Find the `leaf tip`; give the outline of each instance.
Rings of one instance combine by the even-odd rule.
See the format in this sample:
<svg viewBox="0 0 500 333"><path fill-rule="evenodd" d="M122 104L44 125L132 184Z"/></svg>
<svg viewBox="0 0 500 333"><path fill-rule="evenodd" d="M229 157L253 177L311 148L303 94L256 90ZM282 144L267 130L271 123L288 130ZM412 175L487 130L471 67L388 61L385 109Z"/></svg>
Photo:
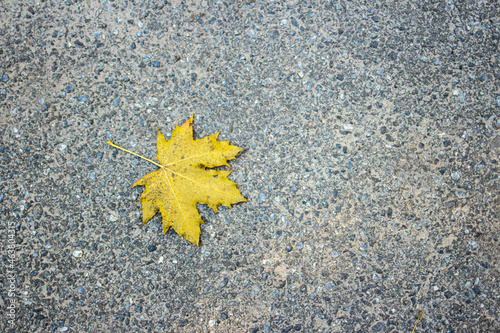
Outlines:
<svg viewBox="0 0 500 333"><path fill-rule="evenodd" d="M144 209L143 212L142 224L141 228L143 228L147 222L151 219L151 217L147 218L144 213Z"/></svg>
<svg viewBox="0 0 500 333"><path fill-rule="evenodd" d="M190 118L182 125L185 126L191 127L193 122L194 116L194 114L192 114Z"/></svg>
<svg viewBox="0 0 500 333"><path fill-rule="evenodd" d="M199 236L198 239L188 239L186 238L187 241L197 246L198 247L200 247L199 242ZM182 239L182 236L181 237Z"/></svg>

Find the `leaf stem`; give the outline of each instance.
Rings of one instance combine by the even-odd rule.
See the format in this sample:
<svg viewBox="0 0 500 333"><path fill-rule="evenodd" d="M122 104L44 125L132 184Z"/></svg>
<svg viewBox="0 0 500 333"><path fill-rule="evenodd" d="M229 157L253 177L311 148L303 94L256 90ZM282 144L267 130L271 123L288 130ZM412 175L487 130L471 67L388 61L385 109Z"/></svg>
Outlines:
<svg viewBox="0 0 500 333"><path fill-rule="evenodd" d="M417 321L412 331L412 333L414 333L415 330L417 326L422 314L424 311L422 311L424 310L420 311Z"/></svg>
<svg viewBox="0 0 500 333"><path fill-rule="evenodd" d="M162 165L147 158L133 152L121 147L116 145L110 141L108 141L108 144L115 148L122 150L133 155L143 159L150 162L151 163L156 165L157 166L161 168L163 168L163 166Z"/></svg>

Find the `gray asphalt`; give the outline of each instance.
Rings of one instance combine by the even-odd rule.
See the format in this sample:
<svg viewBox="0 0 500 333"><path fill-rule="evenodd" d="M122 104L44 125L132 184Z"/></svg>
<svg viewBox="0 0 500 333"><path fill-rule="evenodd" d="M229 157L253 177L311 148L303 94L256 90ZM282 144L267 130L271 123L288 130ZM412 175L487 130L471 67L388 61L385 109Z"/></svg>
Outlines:
<svg viewBox="0 0 500 333"><path fill-rule="evenodd" d="M1 2L0 28L0 227L2 231L1 332L412 332L460 332L499 332L499 172L500 136L499 5L497 1L135 1L45 1ZM246 149L231 164L233 181L249 201L215 213L206 206L198 206L204 221L199 248L170 231L163 236L160 214L142 228L140 205L136 204L142 189L130 186L157 167L107 145L108 140L151 159L156 153L156 127L168 137L175 126L184 122L193 114L196 139L221 131L219 138Z"/></svg>

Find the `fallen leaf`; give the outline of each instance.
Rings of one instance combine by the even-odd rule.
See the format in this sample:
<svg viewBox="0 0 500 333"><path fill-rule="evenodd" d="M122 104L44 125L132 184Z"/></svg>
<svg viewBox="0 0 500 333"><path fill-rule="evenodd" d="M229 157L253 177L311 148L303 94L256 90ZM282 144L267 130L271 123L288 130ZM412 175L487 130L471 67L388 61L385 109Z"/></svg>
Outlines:
<svg viewBox="0 0 500 333"><path fill-rule="evenodd" d="M172 227L181 237L185 237L188 241L199 246L200 224L205 223L201 218L197 209L197 203L206 204L217 213L217 206L221 205L231 208L232 204L247 201L237 188L237 184L226 178L233 171L208 169L225 165L229 166L227 161L235 158L242 149L236 146L230 145L228 141L217 141L218 133L194 141L192 125L193 116L182 125L175 128L169 141L158 131L156 159L158 163L116 145L109 141L110 145L144 159L156 165L159 169L145 176L132 186L146 186L140 198L143 215L143 226L159 211L162 216L164 234Z"/></svg>

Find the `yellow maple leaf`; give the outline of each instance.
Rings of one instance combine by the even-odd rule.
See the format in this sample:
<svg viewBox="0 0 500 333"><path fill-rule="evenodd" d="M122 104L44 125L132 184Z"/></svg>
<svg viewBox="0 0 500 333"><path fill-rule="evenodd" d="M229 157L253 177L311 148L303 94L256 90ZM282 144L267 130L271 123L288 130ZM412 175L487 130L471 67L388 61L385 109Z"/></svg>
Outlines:
<svg viewBox="0 0 500 333"><path fill-rule="evenodd" d="M226 178L232 171L207 169L225 165L229 166L227 161L234 158L243 149L229 144L229 141L217 141L218 133L194 141L192 125L193 116L181 126L177 126L172 133L171 139L167 141L160 131L158 132L157 145L158 154L156 158L159 163L122 148L108 141L110 145L144 159L158 166L159 169L146 175L133 185L146 186L140 198L143 215L143 226L159 211L162 216L164 235L171 226L179 235L195 245L199 246L200 224L205 223L201 218L197 209L197 203L206 204L217 213L217 206L221 205L231 208L232 204L247 201L241 194L237 188L237 184Z"/></svg>

